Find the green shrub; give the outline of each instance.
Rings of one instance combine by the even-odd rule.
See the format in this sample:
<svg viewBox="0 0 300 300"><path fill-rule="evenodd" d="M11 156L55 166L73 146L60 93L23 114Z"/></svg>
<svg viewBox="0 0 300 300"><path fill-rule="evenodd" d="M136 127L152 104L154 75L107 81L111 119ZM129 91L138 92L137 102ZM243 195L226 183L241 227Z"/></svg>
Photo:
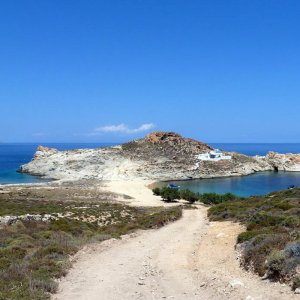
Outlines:
<svg viewBox="0 0 300 300"><path fill-rule="evenodd" d="M38 291L41 290L47 293L54 293L56 292L58 287L58 283L50 279L47 279L42 278L38 279L34 279L30 280L30 289L34 291Z"/></svg>
<svg viewBox="0 0 300 300"><path fill-rule="evenodd" d="M205 193L200 196L200 201L204 203L205 204L211 205L214 204L219 204L223 202L231 201L232 200L240 198L230 193L227 193L222 195L214 193Z"/></svg>
<svg viewBox="0 0 300 300"><path fill-rule="evenodd" d="M64 256L68 254L72 254L76 252L77 249L75 247L58 245L52 244L54 245L48 245L50 246L40 248L35 254L34 256L40 258L48 256L49 257L59 257Z"/></svg>
<svg viewBox="0 0 300 300"><path fill-rule="evenodd" d="M159 196L160 196L161 192L161 189L158 187L157 187L152 190L154 195Z"/></svg>
<svg viewBox="0 0 300 300"><path fill-rule="evenodd" d="M284 220L285 218L282 216L278 216L270 213L262 212L258 212L257 214L253 215L252 219L251 217L251 222L258 224L262 227L275 226L281 224Z"/></svg>
<svg viewBox="0 0 300 300"><path fill-rule="evenodd" d="M292 287L293 289L294 290L298 288L300 288L300 276L298 275L299 276L295 276L293 279Z"/></svg>
<svg viewBox="0 0 300 300"><path fill-rule="evenodd" d="M266 261L266 265L268 269L268 277L273 279L280 280L284 277L285 259L286 258L282 251L276 250L274 250L268 255Z"/></svg>
<svg viewBox="0 0 300 300"><path fill-rule="evenodd" d="M273 204L275 208L278 208L282 210L288 210L294 207L293 206L293 205L290 204L286 202L278 202L280 203L275 203Z"/></svg>
<svg viewBox="0 0 300 300"><path fill-rule="evenodd" d="M198 199L199 201L200 195L197 193L195 193L187 189L183 189L185 190L180 190L180 198L187 201L191 204L197 201Z"/></svg>
<svg viewBox="0 0 300 300"><path fill-rule="evenodd" d="M180 199L180 194L178 190L178 189L166 187L163 187L161 190L160 194L164 201L171 202L175 200Z"/></svg>
<svg viewBox="0 0 300 300"><path fill-rule="evenodd" d="M246 226L247 230L239 235L237 241L239 243L248 242L243 244L242 261L242 265L247 269L251 268L261 276L267 273L270 278L276 280L289 282L295 275L297 268L300 264L300 189L295 189L279 192L275 192L265 196L259 196L247 198L238 198L226 201L218 204L219 198L215 195L210 195L203 198L208 202L213 202L218 203L208 210L209 220L229 220L242 222ZM295 287L300 287L300 277L294 277Z"/></svg>
<svg viewBox="0 0 300 300"><path fill-rule="evenodd" d="M296 227L300 227L300 218L297 216L288 216L284 218L281 223L282 226L290 227L294 228Z"/></svg>
<svg viewBox="0 0 300 300"><path fill-rule="evenodd" d="M255 272L262 276L267 272L268 268L265 262L267 258L271 253L272 251L279 250L283 250L285 246L291 239L288 234L260 234L253 238L251 242L247 247L244 252L243 259L243 264L246 269L253 267Z"/></svg>
<svg viewBox="0 0 300 300"><path fill-rule="evenodd" d="M255 231L245 231L247 232L243 232L239 234L237 239L237 243L242 243L252 239L254 237L258 235L259 233Z"/></svg>
<svg viewBox="0 0 300 300"><path fill-rule="evenodd" d="M173 201L177 199L182 199L187 201L191 204L195 203L197 201L201 201L202 203L210 205L217 204L225 202L236 199L239 199L239 197L230 193L223 194L209 193L199 194L187 189L179 190L175 188L164 187L160 188L156 187L157 188L152 189L153 194L159 196L160 196L166 201Z"/></svg>
<svg viewBox="0 0 300 300"><path fill-rule="evenodd" d="M7 258L13 260L21 259L24 258L27 252L26 250L21 248L21 247L7 247L3 249L0 249L0 257L3 258Z"/></svg>

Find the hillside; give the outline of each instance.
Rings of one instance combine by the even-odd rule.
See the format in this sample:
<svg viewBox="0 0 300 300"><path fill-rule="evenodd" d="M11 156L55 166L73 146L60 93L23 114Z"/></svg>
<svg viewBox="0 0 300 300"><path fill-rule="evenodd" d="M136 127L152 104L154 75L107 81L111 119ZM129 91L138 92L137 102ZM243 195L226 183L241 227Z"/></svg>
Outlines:
<svg viewBox="0 0 300 300"><path fill-rule="evenodd" d="M109 180L125 180L142 179L159 180L197 178L209 178L214 177L247 175L257 171L278 170L288 170L295 171L300 170L300 162L299 155L281 155L274 153L264 157L253 157L235 153L227 153L223 151L223 154L229 154L232 158L229 160L209 161L204 161L197 159L197 155L209 152L214 148L204 143L189 138L185 138L176 133L170 132L153 132L144 138L117 146L98 149L84 149L65 151L60 151L43 147L39 147L32 161L22 166L19 171L35 175L43 176L48 178L70 180L86 179Z"/></svg>
<svg viewBox="0 0 300 300"><path fill-rule="evenodd" d="M252 270L260 275L273 280L277 280L281 282L290 282L295 290L300 287L300 275L299 271L300 259L300 220L299 216L300 208L300 189L292 189L290 190L271 193L267 195L235 200L219 204L210 208L208 213L210 220L217 221L238 221L246 225L247 231L241 233L238 237L237 242L242 254L241 264L248 270Z"/></svg>

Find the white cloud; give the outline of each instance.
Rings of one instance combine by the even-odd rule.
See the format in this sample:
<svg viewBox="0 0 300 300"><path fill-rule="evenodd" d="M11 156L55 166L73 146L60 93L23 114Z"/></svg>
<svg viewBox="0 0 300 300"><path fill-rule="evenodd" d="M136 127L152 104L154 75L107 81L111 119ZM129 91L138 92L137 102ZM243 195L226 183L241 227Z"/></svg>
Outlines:
<svg viewBox="0 0 300 300"><path fill-rule="evenodd" d="M125 124L121 123L123 124L113 125L108 125L101 127L96 128L94 129L94 133L119 133L128 134L137 133L149 130L155 127L156 126L152 123L146 123L136 128L130 128Z"/></svg>

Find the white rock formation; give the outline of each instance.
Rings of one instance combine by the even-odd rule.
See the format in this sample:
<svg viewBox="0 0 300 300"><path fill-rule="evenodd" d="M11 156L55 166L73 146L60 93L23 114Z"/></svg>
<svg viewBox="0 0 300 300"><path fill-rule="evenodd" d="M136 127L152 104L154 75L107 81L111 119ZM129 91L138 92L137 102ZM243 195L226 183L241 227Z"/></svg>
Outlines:
<svg viewBox="0 0 300 300"><path fill-rule="evenodd" d="M281 154L274 152L269 152L266 157L265 159L277 170L290 171L300 171L300 154L290 154L292 153L286 154Z"/></svg>
<svg viewBox="0 0 300 300"><path fill-rule="evenodd" d="M65 151L59 151L45 147L39 147L32 161L25 165L21 166L20 171L49 178L68 180L90 179L107 180L123 180L142 179L159 180L197 178L205 178L246 175L260 171L282 170L289 171L300 171L300 154L289 154L285 155L271 152L266 157L258 156L253 157L235 153L223 153L231 156L231 160L207 161L201 161L197 160L197 154L205 153L211 150L211 147L203 143L190 139L184 138L177 134L173 133L155 132L142 139L118 146L99 149L84 149Z"/></svg>

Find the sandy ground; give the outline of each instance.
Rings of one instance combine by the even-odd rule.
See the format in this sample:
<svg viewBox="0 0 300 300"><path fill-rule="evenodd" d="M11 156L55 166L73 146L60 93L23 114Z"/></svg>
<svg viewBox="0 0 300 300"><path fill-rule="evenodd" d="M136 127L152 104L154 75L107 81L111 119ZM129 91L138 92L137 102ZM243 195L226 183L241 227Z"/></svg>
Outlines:
<svg viewBox="0 0 300 300"><path fill-rule="evenodd" d="M186 210L181 219L158 230L143 231L124 237L120 240L111 240L98 244L89 245L82 249L74 258L75 263L67 276L60 281L58 294L54 295L52 299L74 300L79 299L91 300L96 299L102 300L127 299L243 299L251 300L256 299L300 299L287 286L263 280L254 275L243 270L239 267L238 254L234 249L237 234L243 229L240 225L228 222L220 223L209 223L206 217L206 207L199 206L197 210Z"/></svg>
<svg viewBox="0 0 300 300"><path fill-rule="evenodd" d="M114 181L106 182L104 188L102 185L99 189L112 192L119 194L130 196L133 199L128 199L121 196L117 199L130 205L137 206L162 206L167 205L162 201L161 201L160 197L154 196L151 190L148 186L153 183L153 181L141 180L136 180L132 181Z"/></svg>

